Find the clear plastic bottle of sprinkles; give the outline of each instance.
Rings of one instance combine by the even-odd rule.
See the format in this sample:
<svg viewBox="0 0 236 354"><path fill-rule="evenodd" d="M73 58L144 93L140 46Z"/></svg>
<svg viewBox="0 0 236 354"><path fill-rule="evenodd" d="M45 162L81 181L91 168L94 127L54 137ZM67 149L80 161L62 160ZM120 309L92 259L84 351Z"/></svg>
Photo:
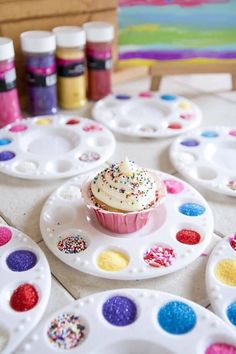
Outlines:
<svg viewBox="0 0 236 354"><path fill-rule="evenodd" d="M55 55L56 43L54 34L47 31L29 31L21 33L21 46L24 53L28 96L28 107L31 115L40 115L55 114L57 110L56 74L56 68Z"/></svg>
<svg viewBox="0 0 236 354"><path fill-rule="evenodd" d="M21 110L20 110L18 94L16 86L16 77L14 57L14 51L13 42L10 38L0 37L0 128L14 121L19 118L22 118Z"/></svg>
<svg viewBox="0 0 236 354"><path fill-rule="evenodd" d="M60 107L64 109L75 109L83 106L86 102L86 90L85 67L85 57L84 48L86 39L84 30L82 28L74 26L63 26L52 29L56 37L57 48L56 53L58 89L58 99Z"/></svg>
<svg viewBox="0 0 236 354"><path fill-rule="evenodd" d="M114 37L114 29L112 25L108 23L104 22L89 22L84 24L84 30L85 28L87 42L86 47L87 64L88 72L88 98L95 101L101 99L111 93L111 89L112 87L111 83L112 63L112 41Z"/></svg>

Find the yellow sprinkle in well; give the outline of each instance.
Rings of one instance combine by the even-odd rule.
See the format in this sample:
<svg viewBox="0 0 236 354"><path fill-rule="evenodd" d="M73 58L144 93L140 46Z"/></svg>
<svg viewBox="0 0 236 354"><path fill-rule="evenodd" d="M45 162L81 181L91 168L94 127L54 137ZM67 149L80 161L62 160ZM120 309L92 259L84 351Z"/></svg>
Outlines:
<svg viewBox="0 0 236 354"><path fill-rule="evenodd" d="M217 279L221 282L226 285L232 286L236 286L236 260L229 259L226 259L219 261L215 267L214 272L215 275Z"/></svg>
<svg viewBox="0 0 236 354"><path fill-rule="evenodd" d="M123 253L118 251L112 250L106 250L102 252L101 252L98 257L97 262L98 267L102 269L103 270L113 272L119 271L127 267L128 263L129 263L129 259L126 254Z"/></svg>
<svg viewBox="0 0 236 354"><path fill-rule="evenodd" d="M191 108L191 104L188 102L184 101L179 103L179 108L184 109L190 109Z"/></svg>
<svg viewBox="0 0 236 354"><path fill-rule="evenodd" d="M49 118L41 118L37 119L35 123L38 125L48 125L52 123L52 120Z"/></svg>

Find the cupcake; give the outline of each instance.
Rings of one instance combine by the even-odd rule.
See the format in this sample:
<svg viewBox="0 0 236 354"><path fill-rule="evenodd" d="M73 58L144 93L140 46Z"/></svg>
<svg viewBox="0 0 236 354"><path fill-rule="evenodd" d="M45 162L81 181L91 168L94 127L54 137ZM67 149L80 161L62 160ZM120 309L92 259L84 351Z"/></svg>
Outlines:
<svg viewBox="0 0 236 354"><path fill-rule="evenodd" d="M152 210L158 206L163 200L166 194L165 187L161 180L155 175L150 172L146 169L137 166L126 158L125 160L106 169L97 174L92 180L86 181L82 188L82 194L86 203L89 208L94 210L96 216L100 224L107 229L118 234L132 233L142 228L147 222Z"/></svg>

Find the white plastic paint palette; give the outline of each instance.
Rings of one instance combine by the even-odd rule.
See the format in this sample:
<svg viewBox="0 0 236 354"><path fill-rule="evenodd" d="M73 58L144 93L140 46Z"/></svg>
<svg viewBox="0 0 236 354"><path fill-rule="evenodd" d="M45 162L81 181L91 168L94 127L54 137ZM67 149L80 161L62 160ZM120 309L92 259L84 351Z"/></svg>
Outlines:
<svg viewBox="0 0 236 354"><path fill-rule="evenodd" d="M171 160L176 169L185 176L190 178L205 187L214 191L232 196L236 196L236 128L220 126L221 127L209 127L197 130L196 132L192 132L178 138L171 146L170 155Z"/></svg>
<svg viewBox="0 0 236 354"><path fill-rule="evenodd" d="M82 173L99 166L105 162L113 153L115 146L115 141L111 132L101 125L86 118L72 118L61 114L56 116L44 116L28 119L23 121L19 121L0 130L0 171L7 174L21 178L36 179L51 179L67 177Z"/></svg>
<svg viewBox="0 0 236 354"><path fill-rule="evenodd" d="M206 282L208 295L212 306L215 312L221 317L235 329L236 329L236 295L235 297L236 289L236 234L233 236L225 238L217 244L211 254L207 265L206 276Z"/></svg>
<svg viewBox="0 0 236 354"><path fill-rule="evenodd" d="M0 247L1 269L0 306L1 310L0 323L0 352L6 354L12 352L39 321L43 314L49 299L51 284L51 278L49 266L45 256L39 247L31 239L21 232L11 227L0 224Z"/></svg>
<svg viewBox="0 0 236 354"><path fill-rule="evenodd" d="M37 329L27 339L16 352L16 354L31 353L37 354L48 353L104 354L178 354L236 354L236 337L233 330L214 314L202 307L188 300L167 293L141 289L121 289L91 295L73 303L51 316L40 324Z"/></svg>
<svg viewBox="0 0 236 354"><path fill-rule="evenodd" d="M146 225L137 232L129 234L115 234L108 231L99 224L92 210L89 210L82 199L80 190L81 186L88 176L78 176L65 183L48 199L42 211L40 219L40 228L45 242L50 250L61 260L72 267L83 272L106 278L127 280L152 278L176 271L194 261L204 250L212 237L213 223L212 214L206 202L201 195L188 184L170 175L156 171L150 171L165 181L168 192L166 199L152 214Z"/></svg>
<svg viewBox="0 0 236 354"><path fill-rule="evenodd" d="M94 118L98 121L106 125L115 132L131 136L144 137L166 137L180 134L199 125L201 121L202 117L200 110L194 103L187 99L182 97L178 97L174 95L144 92L137 95L110 95L96 103L92 113Z"/></svg>

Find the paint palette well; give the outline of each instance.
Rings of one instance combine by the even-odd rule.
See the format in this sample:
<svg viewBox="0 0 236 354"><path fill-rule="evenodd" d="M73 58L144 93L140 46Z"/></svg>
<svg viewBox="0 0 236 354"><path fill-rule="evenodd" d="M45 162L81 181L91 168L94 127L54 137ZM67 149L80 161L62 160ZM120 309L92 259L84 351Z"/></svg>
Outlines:
<svg viewBox="0 0 236 354"><path fill-rule="evenodd" d="M180 137L172 144L170 151L170 157L173 164L177 170L185 176L195 181L205 187L213 191L233 196L236 196L236 161L235 157L236 147L236 128L221 126L219 127L213 127L203 128Z"/></svg>
<svg viewBox="0 0 236 354"><path fill-rule="evenodd" d="M143 92L136 95L110 95L96 103L92 113L94 118L98 121L106 125L115 132L131 136L144 137L166 137L180 134L199 125L201 121L202 117L200 110L193 102L185 98L173 95L147 92Z"/></svg>
<svg viewBox="0 0 236 354"><path fill-rule="evenodd" d="M234 236L225 238L217 244L211 254L207 265L206 276L206 282L208 295L212 306L215 312L228 323L236 329L236 303L235 299L236 281L236 233Z"/></svg>
<svg viewBox="0 0 236 354"><path fill-rule="evenodd" d="M111 132L103 126L86 118L73 118L63 115L57 115L55 116L42 116L28 119L11 124L0 130L0 171L7 174L21 178L36 179L49 179L62 178L86 172L103 164L113 153L115 146L115 141Z"/></svg>
<svg viewBox="0 0 236 354"><path fill-rule="evenodd" d="M82 354L158 354L181 354L185 353L198 354L236 354L236 337L234 331L215 315L204 308L183 298L162 292L140 289L120 289L95 294L76 301L45 319L38 327L26 340L16 352L16 354L31 353L37 354L46 353L59 353L64 352Z"/></svg>
<svg viewBox="0 0 236 354"><path fill-rule="evenodd" d="M1 310L0 323L0 352L6 354L11 353L24 338L35 326L42 316L47 305L50 293L51 283L51 278L49 266L45 256L39 247L27 236L21 232L11 227L0 224L0 245L1 271L0 306Z"/></svg>
<svg viewBox="0 0 236 354"><path fill-rule="evenodd" d="M72 267L80 271L105 278L126 280L151 278L174 272L192 262L202 253L212 238L213 224L212 214L207 203L199 193L188 184L170 175L157 171L150 171L163 180L166 186L168 194L164 201L152 214L146 225L138 231L130 234L117 234L109 232L99 224L92 210L87 207L81 195L81 186L88 177L92 178L97 172L92 175L77 176L64 184L50 196L43 208L40 219L40 228L45 242L50 250L61 260Z"/></svg>

